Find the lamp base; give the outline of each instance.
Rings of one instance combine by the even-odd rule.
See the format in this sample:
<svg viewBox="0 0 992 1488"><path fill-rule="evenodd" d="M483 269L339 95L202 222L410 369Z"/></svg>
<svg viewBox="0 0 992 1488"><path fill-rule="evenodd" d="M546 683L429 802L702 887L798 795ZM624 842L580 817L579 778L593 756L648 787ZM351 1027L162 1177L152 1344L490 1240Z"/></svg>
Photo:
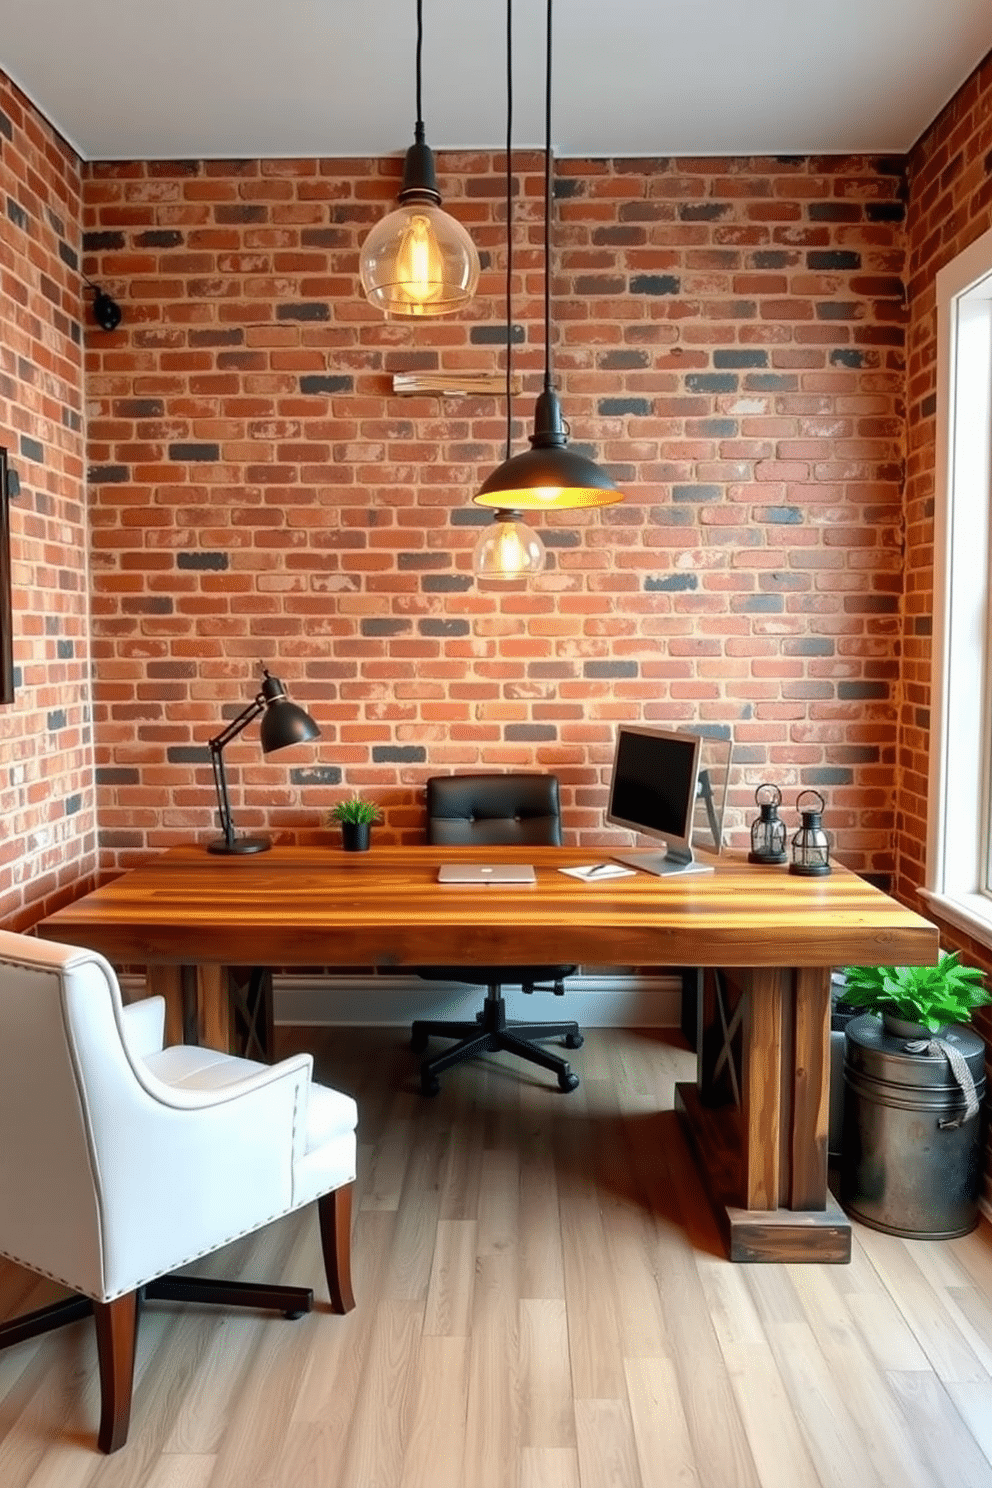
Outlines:
<svg viewBox="0 0 992 1488"><path fill-rule="evenodd" d="M271 848L271 839L263 837L236 837L230 843L223 837L209 841L206 848L209 852L221 854L249 854L262 852Z"/></svg>

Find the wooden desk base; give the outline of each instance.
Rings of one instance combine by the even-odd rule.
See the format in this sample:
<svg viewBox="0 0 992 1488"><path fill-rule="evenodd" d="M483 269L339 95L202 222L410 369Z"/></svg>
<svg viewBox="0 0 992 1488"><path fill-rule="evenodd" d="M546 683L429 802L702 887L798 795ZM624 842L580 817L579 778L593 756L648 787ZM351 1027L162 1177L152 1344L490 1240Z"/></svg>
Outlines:
<svg viewBox="0 0 992 1488"><path fill-rule="evenodd" d="M851 1257L851 1224L828 1191L830 969L826 968L708 968L700 973L697 1015L697 1082L677 1085L675 1105L687 1129L731 1259L745 1261L846 1263Z"/></svg>
<svg viewBox="0 0 992 1488"><path fill-rule="evenodd" d="M675 1092L675 1108L682 1119L697 1157L699 1170L731 1261L739 1262L848 1263L851 1258L851 1223L828 1190L824 1210L801 1211L782 1208L764 1210L743 1208L733 1202L724 1163L715 1160L723 1147L719 1122L702 1104L695 1084L678 1083Z"/></svg>
<svg viewBox="0 0 992 1488"><path fill-rule="evenodd" d="M731 1260L739 1262L848 1263L851 1257L851 1224L826 1187L827 1135L825 1095L830 1075L820 1052L823 998L829 996L829 973L772 970L715 972L704 973L697 1037L698 1083L678 1083L674 1100L696 1154L700 1172ZM198 1042L265 1058L265 1047L243 1048L236 1035L233 968L148 966L148 989L166 996L168 1042ZM812 1161L807 1150L793 1152L788 1138L797 1122L813 1129ZM768 1126L781 1134L779 1142L767 1142ZM767 1207L767 1196L779 1194L779 1207ZM756 1118L762 1138L754 1130L749 1146L748 1133ZM801 1206L789 1204L792 1194L802 1194ZM801 985L805 1007L798 1009L797 990Z"/></svg>

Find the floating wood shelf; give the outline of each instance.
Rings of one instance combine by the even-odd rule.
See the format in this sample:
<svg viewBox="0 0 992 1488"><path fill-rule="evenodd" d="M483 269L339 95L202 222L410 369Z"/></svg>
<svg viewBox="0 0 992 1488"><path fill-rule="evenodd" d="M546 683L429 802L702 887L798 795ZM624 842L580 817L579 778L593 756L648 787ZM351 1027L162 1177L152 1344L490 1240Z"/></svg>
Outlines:
<svg viewBox="0 0 992 1488"><path fill-rule="evenodd" d="M506 379L504 374L472 373L451 374L411 372L393 374L393 393L400 395L432 395L452 397L496 395L506 395ZM511 394L515 395L521 393L521 379L516 375L511 375Z"/></svg>

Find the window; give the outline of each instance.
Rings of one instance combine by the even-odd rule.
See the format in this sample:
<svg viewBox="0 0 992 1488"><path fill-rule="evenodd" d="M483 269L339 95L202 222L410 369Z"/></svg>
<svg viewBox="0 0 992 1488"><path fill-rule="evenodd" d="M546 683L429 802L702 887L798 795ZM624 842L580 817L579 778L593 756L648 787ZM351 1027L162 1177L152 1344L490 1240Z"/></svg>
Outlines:
<svg viewBox="0 0 992 1488"><path fill-rule="evenodd" d="M934 570L934 652L926 898L942 916L985 943L992 944L992 715L992 560L989 553L992 510L992 232L988 232L937 274L938 351L936 496Z"/></svg>

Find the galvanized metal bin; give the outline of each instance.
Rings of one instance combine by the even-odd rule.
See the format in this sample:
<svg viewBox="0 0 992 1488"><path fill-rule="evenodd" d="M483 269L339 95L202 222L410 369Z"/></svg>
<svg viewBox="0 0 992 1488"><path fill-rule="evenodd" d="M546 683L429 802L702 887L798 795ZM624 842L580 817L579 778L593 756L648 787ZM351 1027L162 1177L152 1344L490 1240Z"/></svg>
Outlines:
<svg viewBox="0 0 992 1488"><path fill-rule="evenodd" d="M840 1203L849 1214L875 1229L910 1238L942 1239L967 1233L977 1225L985 1129L985 1048L983 1040L966 1026L945 1029L939 1036L956 1047L967 1061L979 1102L979 1114L960 1125L940 1125L961 1118L967 1102L944 1054L907 1052L905 1038L890 1036L876 1017L867 1015L853 1019L846 1027L843 1133L840 1169Z"/></svg>

